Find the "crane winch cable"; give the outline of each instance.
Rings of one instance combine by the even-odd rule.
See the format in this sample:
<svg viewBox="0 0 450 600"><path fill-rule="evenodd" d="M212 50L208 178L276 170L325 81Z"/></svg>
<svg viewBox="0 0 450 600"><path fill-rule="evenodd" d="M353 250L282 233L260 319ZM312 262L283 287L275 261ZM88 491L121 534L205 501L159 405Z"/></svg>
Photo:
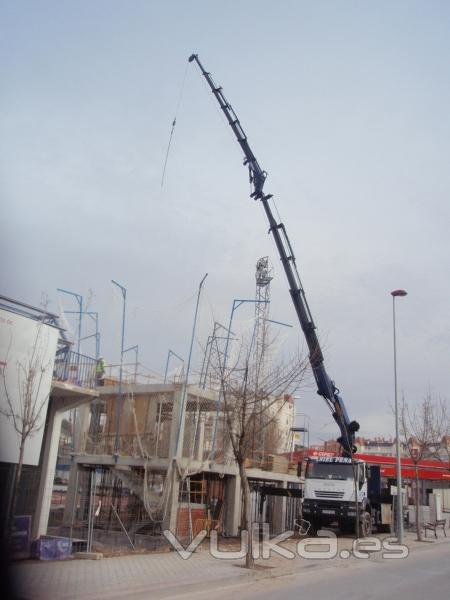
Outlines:
<svg viewBox="0 0 450 600"><path fill-rule="evenodd" d="M167 149L164 162L162 175L161 180L161 187L163 187L165 174L171 145L174 131L176 125L176 121L181 103L182 98L186 79L188 70L188 65L186 65L182 83L179 95L171 130Z"/></svg>

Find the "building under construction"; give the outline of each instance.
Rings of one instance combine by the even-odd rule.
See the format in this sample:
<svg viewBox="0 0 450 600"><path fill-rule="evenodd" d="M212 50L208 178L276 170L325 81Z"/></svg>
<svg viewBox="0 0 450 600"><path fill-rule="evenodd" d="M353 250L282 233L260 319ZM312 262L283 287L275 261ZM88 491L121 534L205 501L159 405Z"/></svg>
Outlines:
<svg viewBox="0 0 450 600"><path fill-rule="evenodd" d="M178 383L160 384L128 384L120 398L117 384L100 387L98 400L79 409L76 421L79 430L73 447L72 440L61 440L59 458L60 472L66 480L61 480L61 490L66 493L55 499L50 518L50 530L54 533L103 545L156 546L163 541L162 532L167 528L181 538L192 538L198 531L214 529L226 535L237 535L241 524L241 489L237 466L232 454L222 412L218 411L218 392ZM288 458L267 452L263 455L255 451L254 458L247 459L247 471L252 487L255 521L262 515L274 533L290 527L296 514L295 506L287 506L297 499L274 497L261 506L260 487L266 485L285 488L299 486L295 468L290 468ZM280 398L281 414L289 424L284 427L284 441L288 439L293 403L291 396Z"/></svg>

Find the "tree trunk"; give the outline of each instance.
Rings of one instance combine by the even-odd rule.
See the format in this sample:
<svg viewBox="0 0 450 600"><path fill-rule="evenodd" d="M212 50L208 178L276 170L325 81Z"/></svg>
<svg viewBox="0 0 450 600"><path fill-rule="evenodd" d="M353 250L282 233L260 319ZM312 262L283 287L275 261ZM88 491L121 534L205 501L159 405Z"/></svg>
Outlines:
<svg viewBox="0 0 450 600"><path fill-rule="evenodd" d="M243 521L247 532L247 543L246 562L245 564L246 568L254 568L253 545L253 527L251 511L251 505L250 488L247 476L243 462L239 462L239 470L243 495L244 515Z"/></svg>
<svg viewBox="0 0 450 600"><path fill-rule="evenodd" d="M21 442L19 450L19 462L15 467L12 488L12 493L8 516L6 524L5 537L5 545L8 553L10 544L12 531L13 521L16 510L23 463L25 444L25 439L21 439Z"/></svg>
<svg viewBox="0 0 450 600"><path fill-rule="evenodd" d="M419 480L417 463L415 463L415 500L416 520L416 524L417 540L422 541L421 531L420 514L420 507L419 484Z"/></svg>

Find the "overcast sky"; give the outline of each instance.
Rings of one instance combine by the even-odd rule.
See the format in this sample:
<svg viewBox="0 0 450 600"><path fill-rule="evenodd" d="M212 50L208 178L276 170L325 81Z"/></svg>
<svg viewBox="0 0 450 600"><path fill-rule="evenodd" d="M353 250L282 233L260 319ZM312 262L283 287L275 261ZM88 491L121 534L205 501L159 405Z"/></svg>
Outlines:
<svg viewBox="0 0 450 600"><path fill-rule="evenodd" d="M38 305L43 291L50 297L50 310L76 310L74 299L55 293L58 286L92 298L89 309L101 313L102 353L110 364L119 359L121 299L110 282L114 278L128 289L126 347L139 343L140 360L149 369L163 374L168 348L187 357L198 281L208 272L199 318L193 368L201 362L201 348L215 320L227 323L233 298L254 298L256 259L269 254L275 268L270 316L297 325L283 340L291 353L303 344L284 276L260 206L248 197L249 186L241 152L195 66L186 61L195 50L236 111L262 168L269 172L265 190L273 194L293 245L309 303L325 350L327 369L341 391L351 417L360 421L363 435L392 434L393 422L389 405L393 402L392 289L405 288L409 294L397 303L399 384L409 402L418 403L427 391L447 397L450 353L449 279L450 169L450 4L443 1L404 2L196 1L2 1L0 122L2 294ZM310 415L314 440L338 435L325 403L311 390L298 401L298 410ZM161 177L171 126L183 90L163 188ZM252 319L252 306L246 305L236 313L237 326ZM87 341L82 350L93 355L93 345ZM83 335L93 333L85 321Z"/></svg>

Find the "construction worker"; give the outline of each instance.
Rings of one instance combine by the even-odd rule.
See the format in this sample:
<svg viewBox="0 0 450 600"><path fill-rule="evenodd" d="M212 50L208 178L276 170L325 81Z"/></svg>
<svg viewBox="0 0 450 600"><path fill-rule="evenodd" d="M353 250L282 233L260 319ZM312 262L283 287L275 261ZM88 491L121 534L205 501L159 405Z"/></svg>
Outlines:
<svg viewBox="0 0 450 600"><path fill-rule="evenodd" d="M104 385L104 381L106 366L106 364L102 356L97 359L96 368L96 382L98 386L102 386Z"/></svg>

